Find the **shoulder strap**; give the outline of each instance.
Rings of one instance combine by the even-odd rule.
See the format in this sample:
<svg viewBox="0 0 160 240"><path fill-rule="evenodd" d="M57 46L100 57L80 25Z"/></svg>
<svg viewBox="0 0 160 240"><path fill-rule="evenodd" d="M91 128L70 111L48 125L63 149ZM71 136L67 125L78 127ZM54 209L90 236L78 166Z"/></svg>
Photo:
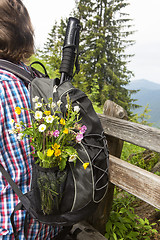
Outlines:
<svg viewBox="0 0 160 240"><path fill-rule="evenodd" d="M18 235L14 221L14 215L16 211L25 209L29 212L31 213L30 211L31 207L31 205L30 201L25 194L23 194L21 190L18 187L15 182L14 182L9 174L4 168L0 162L0 171L12 188L17 195L19 197L20 201L16 206L10 217L13 230L14 234L15 240L19 240ZM27 224L26 222L27 218L25 218L24 233L25 231L25 239L27 239L27 233L25 227L26 229ZM31 216L34 218L35 218L35 215L32 215L34 210L32 208L32 212ZM24 206L24 208L22 207Z"/></svg>
<svg viewBox="0 0 160 240"><path fill-rule="evenodd" d="M38 61L35 61L30 64L31 70L35 70L33 71L38 74L38 76L42 77L49 78L49 76L45 67L42 63ZM31 66L33 65L36 64L40 65L43 69L44 70L44 74L40 72L36 69Z"/></svg>
<svg viewBox="0 0 160 240"><path fill-rule="evenodd" d="M0 59L0 68L1 68L10 72L14 74L20 78L28 83L32 81L33 79L33 78L32 74L31 74L25 70L21 68L15 64L6 60L2 59Z"/></svg>
<svg viewBox="0 0 160 240"><path fill-rule="evenodd" d="M25 194L24 195L20 189L12 179L8 172L5 170L1 163L0 164L0 170L2 174L10 185L19 198L26 210L30 212L31 209L33 214L34 213L35 214L34 210L31 208L31 204L30 201Z"/></svg>
<svg viewBox="0 0 160 240"><path fill-rule="evenodd" d="M0 170L2 174L10 185L12 186L12 188L14 191L18 196L20 199L23 195L23 194L19 188L18 188L16 184L12 179L9 174L4 168L0 162Z"/></svg>

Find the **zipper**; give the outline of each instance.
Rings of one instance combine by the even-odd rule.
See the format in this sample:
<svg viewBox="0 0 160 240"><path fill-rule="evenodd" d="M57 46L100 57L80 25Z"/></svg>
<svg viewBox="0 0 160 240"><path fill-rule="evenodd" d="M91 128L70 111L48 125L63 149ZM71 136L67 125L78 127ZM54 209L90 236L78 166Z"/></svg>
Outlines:
<svg viewBox="0 0 160 240"><path fill-rule="evenodd" d="M64 95L74 89L75 88L71 88L69 89L64 92L63 93L60 97L60 101Z"/></svg>
<svg viewBox="0 0 160 240"><path fill-rule="evenodd" d="M87 112L84 108L82 104L78 101L74 101L81 107L79 108L83 109L83 110L87 115Z"/></svg>

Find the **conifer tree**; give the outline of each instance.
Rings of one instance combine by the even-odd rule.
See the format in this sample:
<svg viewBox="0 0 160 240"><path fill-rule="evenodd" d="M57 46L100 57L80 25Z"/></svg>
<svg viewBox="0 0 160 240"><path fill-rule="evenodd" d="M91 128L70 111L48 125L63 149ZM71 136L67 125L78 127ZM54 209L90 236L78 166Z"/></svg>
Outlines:
<svg viewBox="0 0 160 240"><path fill-rule="evenodd" d="M44 49L36 51L39 58L45 62L46 62L50 69L50 71L54 72L54 76L59 77L60 77L59 69L60 67L62 55L62 50L64 39L65 32L66 26L65 20L61 19L61 21L59 25L56 21L54 24L52 28L50 34L49 32L48 37L46 42L44 45Z"/></svg>
<svg viewBox="0 0 160 240"><path fill-rule="evenodd" d="M81 69L78 75L75 75L73 81L75 86L86 92L93 102L94 102L98 105L103 105L106 99L110 99L124 108L130 116L131 112L130 109L139 106L134 103L136 101L130 97L136 90L127 90L127 86L133 73L127 69L127 64L133 55L126 54L127 47L133 45L135 41L128 38L133 34L131 21L125 9L129 3L125 0L80 0L76 2L76 8L72 15L80 19L81 24L80 43L80 57L79 55ZM62 49L66 27L67 21L62 19L59 26L55 23L49 36L44 49L41 53L41 57L58 73L61 60Z"/></svg>
<svg viewBox="0 0 160 240"><path fill-rule="evenodd" d="M102 105L106 99L110 99L123 107L130 113L130 107L137 107L137 105L132 103L131 94L135 91L130 91L126 89L126 86L129 82L129 80L133 73L127 69L127 63L132 55L127 55L125 52L126 48L134 44L134 40L126 39L134 33L129 28L132 27L131 22L127 13L123 13L128 4L126 0L81 0L77 2L75 14L79 18L82 25L81 38L80 42L82 54L81 59L81 63L83 66L83 70L85 73L85 77L87 92L92 95L92 100ZM83 84L82 80L80 84Z"/></svg>

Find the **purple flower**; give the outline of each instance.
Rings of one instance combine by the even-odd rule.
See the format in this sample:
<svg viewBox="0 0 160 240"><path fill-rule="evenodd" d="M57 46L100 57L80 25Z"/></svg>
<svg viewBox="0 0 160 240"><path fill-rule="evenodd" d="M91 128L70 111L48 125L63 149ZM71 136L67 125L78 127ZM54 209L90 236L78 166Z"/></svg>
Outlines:
<svg viewBox="0 0 160 240"><path fill-rule="evenodd" d="M81 141L83 138L83 134L82 133L78 133L76 137L77 142L81 142Z"/></svg>
<svg viewBox="0 0 160 240"><path fill-rule="evenodd" d="M55 137L58 137L60 132L57 130L56 129L53 133L54 138Z"/></svg>
<svg viewBox="0 0 160 240"><path fill-rule="evenodd" d="M85 125L83 125L80 130L81 133L84 134L86 132L87 128Z"/></svg>

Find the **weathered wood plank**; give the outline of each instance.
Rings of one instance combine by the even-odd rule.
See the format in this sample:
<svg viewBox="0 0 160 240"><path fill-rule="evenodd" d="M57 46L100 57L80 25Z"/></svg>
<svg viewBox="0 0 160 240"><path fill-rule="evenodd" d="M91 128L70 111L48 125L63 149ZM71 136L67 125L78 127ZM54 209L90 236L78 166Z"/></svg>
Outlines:
<svg viewBox="0 0 160 240"><path fill-rule="evenodd" d="M120 159L110 155L110 163L109 170L110 182L130 193L143 200L144 201L157 208L160 209L160 176L158 176L154 174L140 168Z"/></svg>
<svg viewBox="0 0 160 240"><path fill-rule="evenodd" d="M80 229L82 231L79 231L79 232L76 239L79 240L108 240L94 228L92 226L85 222L80 222L82 223L75 224L72 229L72 232L76 231L76 229Z"/></svg>
<svg viewBox="0 0 160 240"><path fill-rule="evenodd" d="M131 122L124 120L111 117L100 114L98 114L100 118L103 127L106 134L123 140L148 149L158 152L160 152L160 129L155 128Z"/></svg>

